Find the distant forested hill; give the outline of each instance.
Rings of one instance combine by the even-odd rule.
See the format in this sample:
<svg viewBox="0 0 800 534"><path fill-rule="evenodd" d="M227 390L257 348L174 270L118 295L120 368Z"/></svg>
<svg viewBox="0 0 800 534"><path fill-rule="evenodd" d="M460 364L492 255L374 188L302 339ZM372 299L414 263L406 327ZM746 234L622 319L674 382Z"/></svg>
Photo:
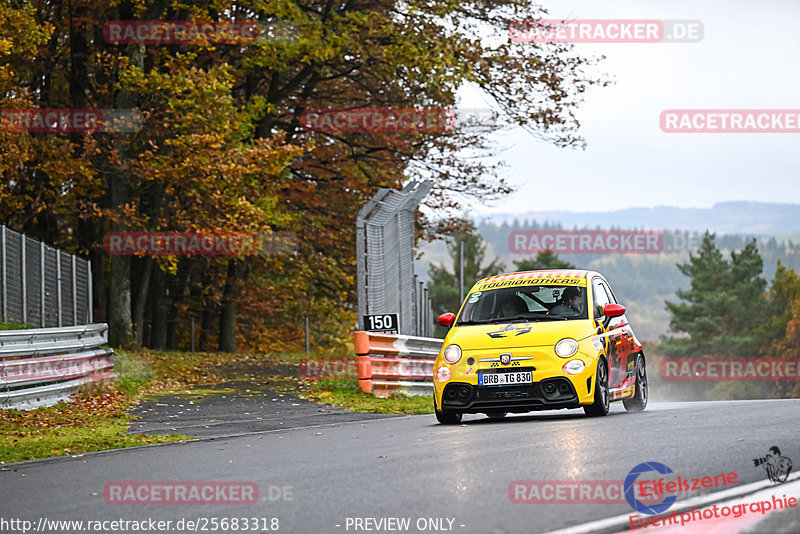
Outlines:
<svg viewBox="0 0 800 534"><path fill-rule="evenodd" d="M611 284L618 298L629 310L629 317L639 336L645 340L655 341L668 330L668 317L664 304L665 299L675 300L675 290L688 287L688 279L678 271L676 264L686 262L699 243L701 234L697 232L661 230L665 244L683 244L685 248L657 254L558 254L564 259L581 268L596 270L604 274ZM774 237L757 237L752 235L718 234L715 242L726 255L733 250L740 250L753 238L757 238L758 248L764 262L764 272L762 276L769 282L774 275L778 259L785 265L800 272L800 244L787 239L778 240ZM515 230L564 229L557 223L518 222L510 224L483 223L478 227L483 239L489 243L496 256L504 263L508 270L514 270L513 261L529 256L511 253L508 241L510 233Z"/></svg>
<svg viewBox="0 0 800 534"><path fill-rule="evenodd" d="M710 208L683 208L662 206L651 208L636 208L607 212L576 213L564 211L542 211L519 214L498 214L487 218L486 222L498 223L529 220L548 221L561 224L566 228L594 228L599 226L606 229L612 224L616 227L630 229L661 229L668 228L703 232L706 228L718 233L737 234L749 234L765 236L783 236L800 235L800 205L740 201L742 202L719 202Z"/></svg>

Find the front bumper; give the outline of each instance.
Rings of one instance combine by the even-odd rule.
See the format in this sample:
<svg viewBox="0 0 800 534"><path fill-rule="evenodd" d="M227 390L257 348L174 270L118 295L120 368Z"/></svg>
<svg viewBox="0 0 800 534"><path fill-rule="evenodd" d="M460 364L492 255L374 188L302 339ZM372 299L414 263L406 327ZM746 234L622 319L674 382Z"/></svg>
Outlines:
<svg viewBox="0 0 800 534"><path fill-rule="evenodd" d="M572 383L567 377L552 377L531 384L506 386L479 386L463 382L450 382L445 385L441 399L441 408L443 412L480 413L496 411L523 413L531 411L576 408L580 407L579 398Z"/></svg>

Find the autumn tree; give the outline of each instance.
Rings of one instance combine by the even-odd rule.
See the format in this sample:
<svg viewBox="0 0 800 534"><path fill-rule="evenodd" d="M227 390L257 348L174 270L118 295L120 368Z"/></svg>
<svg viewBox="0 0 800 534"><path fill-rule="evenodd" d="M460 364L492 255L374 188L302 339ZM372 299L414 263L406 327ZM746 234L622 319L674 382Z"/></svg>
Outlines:
<svg viewBox="0 0 800 534"><path fill-rule="evenodd" d="M111 2L38 0L29 8L2 12L25 23L0 27L0 42L24 42L23 46L0 48L0 76L7 76L3 99L20 98L16 105L44 108L83 107L141 110L142 128L124 135L104 133L23 134L4 143L13 149L4 158L0 209L14 227L71 250L91 254L99 319L109 321L114 344L145 340L143 322L152 322L151 345L174 346L175 338L165 325L178 314L201 316L203 340L233 351L237 340L252 343L293 336L303 314L316 313L331 344L347 335L354 312L354 217L362 203L380 187L399 187L410 175L434 178L437 187L426 202L431 208L457 210L465 195L481 199L499 198L510 191L499 168L461 154L493 154L489 133L506 126L524 126L536 139L565 147L582 147L575 111L587 86L601 82L586 73L587 61L562 44L519 44L507 42L508 28L513 19L540 18L546 12L521 0L419 3L258 0L205 2L117 0ZM278 258L156 258L106 256L99 244L110 230L171 230L287 230L299 236L298 253ZM444 131L376 132L310 132L299 120L305 110L337 108L453 108L458 90L467 83L479 87L497 103L497 113L487 125L460 120ZM103 39L103 25L110 20L258 21L261 31L257 43L114 44Z"/></svg>

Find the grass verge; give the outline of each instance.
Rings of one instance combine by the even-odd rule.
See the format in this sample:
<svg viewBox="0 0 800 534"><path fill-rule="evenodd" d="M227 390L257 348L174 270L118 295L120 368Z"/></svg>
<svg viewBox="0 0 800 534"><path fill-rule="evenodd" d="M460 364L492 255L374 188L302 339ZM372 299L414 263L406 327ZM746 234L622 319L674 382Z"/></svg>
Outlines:
<svg viewBox="0 0 800 534"><path fill-rule="evenodd" d="M115 355L115 380L91 384L68 401L55 406L26 411L0 409L0 464L54 456L79 455L85 452L188 439L192 436L128 434L129 423L135 418L127 411L142 399L160 395L185 394L197 401L206 395L219 393L230 382L252 382L256 385L316 402L339 406L354 412L407 414L432 413L432 398L396 395L386 398L378 398L359 390L357 380L343 374L321 379L301 377L300 367L303 360L310 357L321 361L327 356L300 354L238 354L116 350ZM341 361L342 356L330 356L332 360Z"/></svg>
<svg viewBox="0 0 800 534"><path fill-rule="evenodd" d="M0 463L8 463L47 457L79 454L92 451L126 447L186 439L188 436L174 435L163 436L127 435L128 423L133 417L125 412L130 403L126 395L107 385L102 393L97 385L75 396L70 402L63 402L54 406L25 411L19 410L0 410Z"/></svg>
<svg viewBox="0 0 800 534"><path fill-rule="evenodd" d="M0 464L54 456L77 455L86 452L189 439L193 437L179 434L161 435L128 434L129 422L136 418L126 412L146 395L204 383L214 383L219 379L212 373L221 360L235 359L233 355L213 355L143 351L133 352L119 350L114 352L116 379L87 385L68 402L32 410L0 410Z"/></svg>
<svg viewBox="0 0 800 534"><path fill-rule="evenodd" d="M309 381L300 396L312 401L339 406L354 412L371 413L419 414L426 413L433 413L432 398L423 396L409 396L401 394L394 394L386 398L379 398L361 391L358 386L357 380L329 378Z"/></svg>

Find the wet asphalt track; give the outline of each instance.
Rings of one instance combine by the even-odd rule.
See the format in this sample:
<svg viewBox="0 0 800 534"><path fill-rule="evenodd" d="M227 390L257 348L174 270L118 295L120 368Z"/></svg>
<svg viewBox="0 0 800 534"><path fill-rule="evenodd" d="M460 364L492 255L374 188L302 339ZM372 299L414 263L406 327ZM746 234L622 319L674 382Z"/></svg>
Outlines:
<svg viewBox="0 0 800 534"><path fill-rule="evenodd" d="M527 533L544 532L614 515L633 512L628 504L515 504L509 500L509 484L516 480L623 480L633 466L646 461L660 461L687 478L736 471L740 484L765 480L765 472L751 461L775 445L800 468L800 400L652 403L644 413L629 414L616 402L609 417L589 419L577 410L512 416L497 422L480 415L466 416L463 426L439 426L431 415L394 417L327 424L227 438L98 453L6 466L0 472L0 517L32 519L159 519L166 520L245 517L278 518L280 533L404 532L396 530L354 530L347 518L410 518L409 532L419 532L415 522L420 518L446 518L441 523L458 533ZM252 481L259 486L260 500L256 505L176 506L114 506L104 503L103 488L108 481ZM270 487L290 487L287 498L271 500ZM780 519L769 528L779 529Z"/></svg>

